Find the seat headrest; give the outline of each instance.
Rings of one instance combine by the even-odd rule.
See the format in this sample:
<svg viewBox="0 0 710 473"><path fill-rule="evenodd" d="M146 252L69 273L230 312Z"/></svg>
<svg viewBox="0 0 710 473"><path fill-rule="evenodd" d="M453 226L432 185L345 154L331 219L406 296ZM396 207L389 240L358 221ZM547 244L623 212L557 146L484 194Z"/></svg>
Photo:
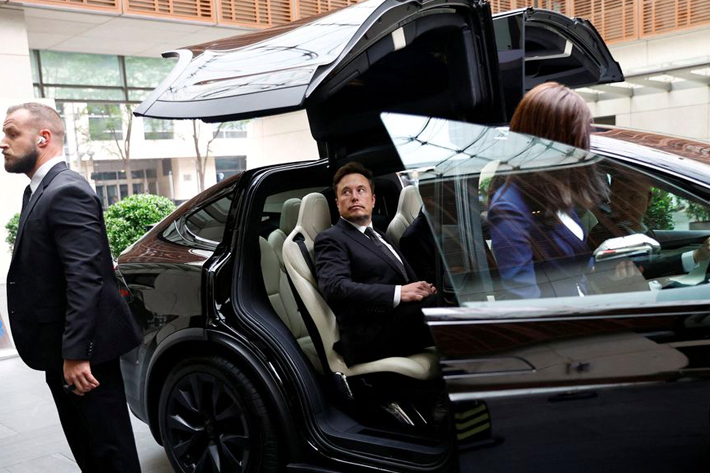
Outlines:
<svg viewBox="0 0 710 473"><path fill-rule="evenodd" d="M299 198L289 198L283 204L280 218L279 229L287 236L295 227L297 223L301 201Z"/></svg>
<svg viewBox="0 0 710 473"><path fill-rule="evenodd" d="M297 226L301 227L308 237L312 240L322 231L330 227L331 223L329 207L325 197L319 193L312 193L305 196L302 200L298 216Z"/></svg>
<svg viewBox="0 0 710 473"><path fill-rule="evenodd" d="M411 185L403 188L400 194L398 204L397 213L403 215L410 224L417 216L423 204L418 188Z"/></svg>

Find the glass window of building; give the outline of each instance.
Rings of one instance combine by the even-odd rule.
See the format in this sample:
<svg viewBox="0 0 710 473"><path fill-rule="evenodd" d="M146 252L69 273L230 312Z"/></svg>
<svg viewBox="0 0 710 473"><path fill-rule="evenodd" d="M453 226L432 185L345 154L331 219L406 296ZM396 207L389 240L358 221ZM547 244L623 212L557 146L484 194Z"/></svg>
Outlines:
<svg viewBox="0 0 710 473"><path fill-rule="evenodd" d="M239 120L241 121L223 122L218 124L214 124L213 133L213 138L243 138L247 136L247 128L248 120Z"/></svg>
<svg viewBox="0 0 710 473"><path fill-rule="evenodd" d="M170 120L165 120L145 118L143 120L144 136L146 140L153 140L174 139L174 121Z"/></svg>
<svg viewBox="0 0 710 473"><path fill-rule="evenodd" d="M219 182L226 178L230 177L243 171L246 169L246 156L223 156L215 158L215 165L217 182Z"/></svg>
<svg viewBox="0 0 710 473"><path fill-rule="evenodd" d="M85 85L90 86L123 87L119 66L119 57L111 55L73 53L42 50L39 55L41 66L42 81L46 84Z"/></svg>
<svg viewBox="0 0 710 473"><path fill-rule="evenodd" d="M150 88L156 88L160 83L170 72L175 64L175 62L161 58L129 57L125 57L125 66L127 82L127 87Z"/></svg>
<svg viewBox="0 0 710 473"><path fill-rule="evenodd" d="M123 126L122 113L120 107L114 104L105 104L97 105L89 104L86 108L89 119L89 136L91 140L103 141L110 140L119 140L123 139Z"/></svg>

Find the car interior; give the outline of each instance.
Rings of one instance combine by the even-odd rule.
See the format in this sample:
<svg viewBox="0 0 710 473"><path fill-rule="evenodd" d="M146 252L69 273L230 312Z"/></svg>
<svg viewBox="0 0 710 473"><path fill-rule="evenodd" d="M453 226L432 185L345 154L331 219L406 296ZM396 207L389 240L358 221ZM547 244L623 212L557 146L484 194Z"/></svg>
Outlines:
<svg viewBox="0 0 710 473"><path fill-rule="evenodd" d="M351 366L345 364L340 354L333 350L333 345L339 338L335 317L319 292L313 269L313 241L319 232L329 227L339 218L329 176L319 179L311 173L306 180L295 179L299 172L277 173L260 188L268 190L262 200L257 198L261 224L253 236L258 242L258 253L263 283L263 295L269 305L259 305L261 316L270 324L286 327L290 344L295 342L300 358L306 361L308 376L314 381L326 404L317 407L323 417L322 426L338 444L354 446L353 442L375 443L385 449L398 448L414 456L411 461L420 464L437 464L444 460L451 443L446 429L432 424L431 413L442 387L438 378L437 356L433 348L409 357L394 357ZM396 234L404 229L419 212L421 202L414 186L402 187L402 182L396 172L375 177L376 201L373 222L381 231ZM257 295L262 292L256 281L253 289ZM320 181L321 186L311 184Z"/></svg>

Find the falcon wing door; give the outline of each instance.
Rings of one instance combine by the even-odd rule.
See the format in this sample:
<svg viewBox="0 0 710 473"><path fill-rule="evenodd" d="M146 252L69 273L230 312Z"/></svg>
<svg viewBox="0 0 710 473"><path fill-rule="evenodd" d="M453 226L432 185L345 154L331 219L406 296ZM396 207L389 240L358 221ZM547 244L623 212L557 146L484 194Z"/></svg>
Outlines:
<svg viewBox="0 0 710 473"><path fill-rule="evenodd" d="M615 61L603 40L590 21L578 18L570 18L557 12L530 8L495 15L494 24L502 81L506 96L506 107L509 119L524 93L540 83L555 81L572 88L623 81L624 77L619 64Z"/></svg>

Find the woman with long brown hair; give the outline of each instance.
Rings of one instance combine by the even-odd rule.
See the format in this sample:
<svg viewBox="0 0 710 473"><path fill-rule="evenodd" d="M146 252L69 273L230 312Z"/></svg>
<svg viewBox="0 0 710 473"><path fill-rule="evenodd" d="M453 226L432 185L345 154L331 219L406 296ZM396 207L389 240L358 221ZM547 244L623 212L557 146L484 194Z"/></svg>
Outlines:
<svg viewBox="0 0 710 473"><path fill-rule="evenodd" d="M585 232L574 208L591 208L603 200L607 192L607 185L594 165L579 165L551 171L521 172L499 180L493 192L488 212L493 250L503 285L509 294L523 298L582 295L585 291L583 272L591 263ZM526 94L518 106L510 124L510 131L528 134L589 150L592 115L584 100L569 88L553 82L536 86ZM547 276L543 282L536 276L542 272Z"/></svg>

